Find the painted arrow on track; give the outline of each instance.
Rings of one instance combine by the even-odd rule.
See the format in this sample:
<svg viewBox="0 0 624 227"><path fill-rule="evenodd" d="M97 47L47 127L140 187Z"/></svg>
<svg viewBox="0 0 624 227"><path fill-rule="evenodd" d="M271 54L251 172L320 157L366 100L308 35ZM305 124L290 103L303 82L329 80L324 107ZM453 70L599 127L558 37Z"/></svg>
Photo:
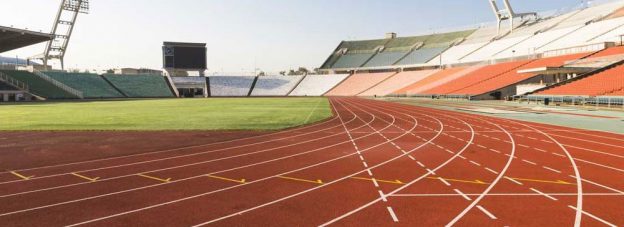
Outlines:
<svg viewBox="0 0 624 227"><path fill-rule="evenodd" d="M318 179L319 180L309 180L297 178L287 177L283 176L279 176L279 178L289 180L304 182L318 184L324 184L322 180Z"/></svg>
<svg viewBox="0 0 624 227"><path fill-rule="evenodd" d="M154 180L160 181L164 183L169 183L171 180L171 178L164 179L156 177L150 176L143 174L136 174L139 176Z"/></svg>
<svg viewBox="0 0 624 227"><path fill-rule="evenodd" d="M233 182L237 183L242 184L246 183L246 179L241 179L239 180L233 179L222 177L210 175L205 175L208 177L221 180Z"/></svg>
<svg viewBox="0 0 624 227"><path fill-rule="evenodd" d="M571 183L561 180L552 181L548 180L529 179L522 178L511 178L511 179L519 181L529 182L546 183L554 184L569 185L576 185L572 183Z"/></svg>
<svg viewBox="0 0 624 227"><path fill-rule="evenodd" d="M450 179L438 177L428 177L428 179L441 180L443 180L453 182L465 183L474 184L486 185L490 183L488 183L484 182L480 180L474 180L472 181L468 180Z"/></svg>
<svg viewBox="0 0 624 227"><path fill-rule="evenodd" d="M29 180L35 176L25 176L15 171L10 171L10 173L22 179L23 180Z"/></svg>
<svg viewBox="0 0 624 227"><path fill-rule="evenodd" d="M368 178L352 177L352 179L362 180L369 181L373 181L373 180L381 183L385 183L394 184L402 185L406 184L399 180L389 181L391 180L382 180L374 178Z"/></svg>
<svg viewBox="0 0 624 227"><path fill-rule="evenodd" d="M75 173L70 173L73 175L80 178L93 182L97 181L97 180L101 178L99 177L91 178L86 176Z"/></svg>

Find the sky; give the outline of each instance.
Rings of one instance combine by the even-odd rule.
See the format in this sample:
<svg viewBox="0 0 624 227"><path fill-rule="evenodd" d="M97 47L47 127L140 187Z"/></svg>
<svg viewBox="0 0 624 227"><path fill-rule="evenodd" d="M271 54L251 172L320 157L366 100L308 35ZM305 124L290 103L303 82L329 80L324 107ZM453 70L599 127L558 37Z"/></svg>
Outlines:
<svg viewBox="0 0 624 227"><path fill-rule="evenodd" d="M236 74L253 72L255 68L270 73L302 66L311 69L319 67L342 40L369 39L383 38L386 32L396 32L400 36L415 35L468 27L495 20L487 0L91 0L91 10L89 14L79 16L65 59L66 67L84 69L103 69L125 67L144 67L158 69L162 67L162 42L167 41L207 43L209 74ZM46 32L50 32L61 0L0 0L0 25ZM574 7L580 4L582 0L511 0L516 12L543 11ZM43 52L44 46L41 44L1 54L5 56L26 58Z"/></svg>

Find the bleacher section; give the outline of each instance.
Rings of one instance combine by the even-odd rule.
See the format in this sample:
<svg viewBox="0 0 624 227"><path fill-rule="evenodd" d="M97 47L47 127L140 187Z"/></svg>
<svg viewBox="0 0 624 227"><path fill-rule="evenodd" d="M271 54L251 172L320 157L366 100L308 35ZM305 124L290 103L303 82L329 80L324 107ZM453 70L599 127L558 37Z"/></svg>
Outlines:
<svg viewBox="0 0 624 227"><path fill-rule="evenodd" d="M419 94L422 92L443 84L458 78L478 69L483 66L474 66L472 67L458 67L441 70L434 74L422 80L405 87L394 92L395 95L404 95L409 96L415 94Z"/></svg>
<svg viewBox="0 0 624 227"><path fill-rule="evenodd" d="M431 35L425 42L424 46L413 51L399 62L395 65L409 65L422 64L426 63L430 61L452 46L463 40L468 36L475 32L475 30L465 30L467 31L462 31L446 33Z"/></svg>
<svg viewBox="0 0 624 227"><path fill-rule="evenodd" d="M620 94L621 90L624 89L624 65L620 65L609 69L608 69L597 74L566 83L537 93L539 95L573 96L593 96L616 95Z"/></svg>
<svg viewBox="0 0 624 227"><path fill-rule="evenodd" d="M350 75L346 74L337 74L333 75L309 75L304 78L300 83L288 96L321 96L326 93L333 88L346 79Z"/></svg>
<svg viewBox="0 0 624 227"><path fill-rule="evenodd" d="M357 96L385 96L390 94L397 90L405 87L406 85L413 84L424 79L433 74L437 72L437 70L422 70L418 71L407 71L399 73L384 81L360 94Z"/></svg>
<svg viewBox="0 0 624 227"><path fill-rule="evenodd" d="M460 60L467 55L481 48L486 45L494 38L498 35L496 26L483 26L467 37L464 42L459 45L454 46L442 53L442 64L448 64L462 62L464 62ZM501 30L507 30L510 26L506 23L504 23L501 28ZM438 59L433 59L429 62L433 64L438 64L440 60Z"/></svg>
<svg viewBox="0 0 624 227"><path fill-rule="evenodd" d="M79 73L51 72L44 72L45 74L58 81L68 86L83 92L84 98L119 98L126 97L120 93L99 75L95 74Z"/></svg>
<svg viewBox="0 0 624 227"><path fill-rule="evenodd" d="M3 72L17 80L21 81L29 86L30 92L38 96L47 98L48 99L77 99L78 97L66 91L43 79L36 75L26 71L1 70L0 72Z"/></svg>
<svg viewBox="0 0 624 227"><path fill-rule="evenodd" d="M334 52L326 61L321 68L327 69L332 68L357 68L363 66L376 52L375 48L385 45L388 41L386 38L382 40L374 40L352 41L343 41ZM342 52L346 49L346 53Z"/></svg>
<svg viewBox="0 0 624 227"><path fill-rule="evenodd" d="M250 76L209 76L210 93L212 97L241 97L248 96L256 77Z"/></svg>
<svg viewBox="0 0 624 227"><path fill-rule="evenodd" d="M1 81L0 82L0 91L14 91L18 90L18 89Z"/></svg>
<svg viewBox="0 0 624 227"><path fill-rule="evenodd" d="M257 81L251 94L251 96L287 96L294 88L303 78L303 76L260 76Z"/></svg>
<svg viewBox="0 0 624 227"><path fill-rule="evenodd" d="M554 50L559 49L583 45L588 44L588 41L594 39L598 34L602 34L609 31L613 30L624 25L624 18L618 18L614 19L596 22L582 27L569 35L563 37L539 49L542 51Z"/></svg>
<svg viewBox="0 0 624 227"><path fill-rule="evenodd" d="M106 74L102 76L107 80L114 86L122 92L127 96L133 98L149 98L170 97L174 97L174 96L166 81L164 77L159 75L124 75Z"/></svg>
<svg viewBox="0 0 624 227"><path fill-rule="evenodd" d="M355 96L376 85L384 81L389 78L395 74L393 71L388 73L369 73L355 74L351 76L344 81L326 94L324 96Z"/></svg>

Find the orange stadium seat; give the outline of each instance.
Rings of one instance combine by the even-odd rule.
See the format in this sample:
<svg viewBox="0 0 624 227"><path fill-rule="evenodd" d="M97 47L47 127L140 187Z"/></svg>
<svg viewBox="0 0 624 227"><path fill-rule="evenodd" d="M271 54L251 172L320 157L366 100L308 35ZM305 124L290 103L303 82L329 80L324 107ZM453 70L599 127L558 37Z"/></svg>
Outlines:
<svg viewBox="0 0 624 227"><path fill-rule="evenodd" d="M324 95L326 96L355 96L380 83L386 80L395 74L395 72L389 72L385 73L369 73L355 74L349 77L329 92Z"/></svg>
<svg viewBox="0 0 624 227"><path fill-rule="evenodd" d="M624 65L620 65L596 74L549 89L538 93L541 95L568 95L591 96L613 95L613 93L620 94L622 89L624 86Z"/></svg>

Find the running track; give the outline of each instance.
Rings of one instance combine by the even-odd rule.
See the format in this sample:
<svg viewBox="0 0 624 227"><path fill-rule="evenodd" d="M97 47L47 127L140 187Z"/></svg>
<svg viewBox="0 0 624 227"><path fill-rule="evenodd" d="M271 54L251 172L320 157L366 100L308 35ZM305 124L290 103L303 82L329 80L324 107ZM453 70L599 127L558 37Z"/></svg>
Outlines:
<svg viewBox="0 0 624 227"><path fill-rule="evenodd" d="M355 98L331 98L336 117L324 122L302 128L230 141L128 156L10 171L0 173L0 226L253 226L498 226L624 226L624 135L574 129Z"/></svg>

